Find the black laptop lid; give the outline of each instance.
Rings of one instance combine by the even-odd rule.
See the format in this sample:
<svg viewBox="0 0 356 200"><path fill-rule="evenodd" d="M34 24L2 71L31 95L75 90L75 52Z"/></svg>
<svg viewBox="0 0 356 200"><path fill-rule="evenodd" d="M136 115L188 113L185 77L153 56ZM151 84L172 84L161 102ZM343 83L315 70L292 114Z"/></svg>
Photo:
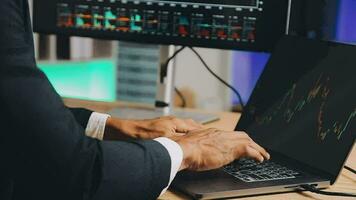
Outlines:
<svg viewBox="0 0 356 200"><path fill-rule="evenodd" d="M246 109L236 129L246 131L258 143L271 150L275 151L302 162L323 172L329 174L329 178L333 183L337 177L355 141L356 123L356 46L317 41L287 36L281 41L272 55L251 97Z"/></svg>

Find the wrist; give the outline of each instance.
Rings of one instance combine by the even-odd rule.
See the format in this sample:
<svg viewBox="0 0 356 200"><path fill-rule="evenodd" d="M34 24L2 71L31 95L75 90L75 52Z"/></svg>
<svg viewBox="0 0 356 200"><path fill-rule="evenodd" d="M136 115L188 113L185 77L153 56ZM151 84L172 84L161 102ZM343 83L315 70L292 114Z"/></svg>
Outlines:
<svg viewBox="0 0 356 200"><path fill-rule="evenodd" d="M106 122L104 138L106 140L123 140L128 138L123 134L124 133L123 128L124 123L122 122L125 121L117 118L109 117Z"/></svg>
<svg viewBox="0 0 356 200"><path fill-rule="evenodd" d="M112 127L113 125L113 118L112 117L108 117L106 121L106 127Z"/></svg>
<svg viewBox="0 0 356 200"><path fill-rule="evenodd" d="M118 118L109 117L106 122L106 126L109 128L119 132L125 132L124 129L124 125L128 122L124 122L126 121Z"/></svg>
<svg viewBox="0 0 356 200"><path fill-rule="evenodd" d="M182 170L188 169L189 166L188 163L187 159L184 157L183 158L182 163L179 169L179 171L184 171Z"/></svg>
<svg viewBox="0 0 356 200"><path fill-rule="evenodd" d="M138 133L139 127L139 123L133 120L127 120L116 118L109 118L106 124L108 128L109 131L109 128L113 132L117 134L124 135L130 138L137 138L139 137Z"/></svg>
<svg viewBox="0 0 356 200"><path fill-rule="evenodd" d="M189 162L191 155L191 151L192 153L189 143L186 142L183 138L184 137L179 136L175 136L170 138L171 139L177 143L181 148L183 152L183 158L182 163L179 169L179 171L181 171L189 168Z"/></svg>

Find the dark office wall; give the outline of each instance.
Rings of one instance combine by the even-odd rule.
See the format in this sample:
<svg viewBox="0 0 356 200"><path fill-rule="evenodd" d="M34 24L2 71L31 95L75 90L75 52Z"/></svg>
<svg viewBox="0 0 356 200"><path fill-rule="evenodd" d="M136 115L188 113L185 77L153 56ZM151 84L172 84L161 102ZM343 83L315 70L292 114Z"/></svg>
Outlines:
<svg viewBox="0 0 356 200"><path fill-rule="evenodd" d="M324 19L324 14L327 3L328 0L292 0L291 18L290 25L290 34L293 35L304 36L310 38L321 38L323 34L322 28Z"/></svg>
<svg viewBox="0 0 356 200"><path fill-rule="evenodd" d="M351 43L355 43L356 39L356 27L355 23L356 11L356 0L293 0L290 33L293 35L305 36L311 38L321 38L326 40L330 40Z"/></svg>
<svg viewBox="0 0 356 200"><path fill-rule="evenodd" d="M295 35L304 36L309 38L313 38L329 40L337 40L340 29L344 29L346 27L340 27L340 18L348 12L346 7L341 5L348 4L346 3L352 1L356 2L355 0L293 0L292 6L291 19L290 34ZM354 10L354 13L356 8L348 8ZM342 20L345 21L354 20L350 18L349 20Z"/></svg>
<svg viewBox="0 0 356 200"><path fill-rule="evenodd" d="M324 9L324 17L322 29L323 38L327 40L334 40L337 36L337 28L339 16L340 6L340 2L343 0L326 0L326 3Z"/></svg>

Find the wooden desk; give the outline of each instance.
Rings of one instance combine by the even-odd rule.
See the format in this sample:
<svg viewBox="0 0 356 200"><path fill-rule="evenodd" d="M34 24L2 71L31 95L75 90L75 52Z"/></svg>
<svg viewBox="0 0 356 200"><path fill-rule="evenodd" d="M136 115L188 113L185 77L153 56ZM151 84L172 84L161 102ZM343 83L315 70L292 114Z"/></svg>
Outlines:
<svg viewBox="0 0 356 200"><path fill-rule="evenodd" d="M301 192L299 193L289 193L273 195L269 195L254 197L242 198L238 198L238 200L284 200L288 199L295 200L303 200L307 199L322 200L337 200L342 199L349 200L353 198L339 197L335 197L315 194L308 192ZM356 175L344 169L341 174L336 183L327 190L328 191L349 192L356 193ZM66 98L65 102L68 106L77 107L83 107L97 111L101 112L105 112L115 107L125 105L121 103L110 103L94 102L77 100L67 99ZM216 113L220 115L221 120L207 125L206 127L213 127L225 130L234 130L236 124L240 116L241 115L234 113L230 113L223 112L219 113ZM158 199L161 200L181 200L190 199L186 195L179 194L168 191ZM355 146L346 164L356 170L356 148Z"/></svg>

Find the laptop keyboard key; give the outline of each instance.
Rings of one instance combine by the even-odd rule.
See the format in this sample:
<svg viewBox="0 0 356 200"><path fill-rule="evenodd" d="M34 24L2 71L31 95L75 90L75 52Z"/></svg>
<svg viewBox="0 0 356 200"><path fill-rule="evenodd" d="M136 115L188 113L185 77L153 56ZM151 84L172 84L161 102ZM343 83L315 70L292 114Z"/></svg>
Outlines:
<svg viewBox="0 0 356 200"><path fill-rule="evenodd" d="M265 181L280 180L294 178L301 175L300 173L293 170L270 161L267 161L263 163L257 163L256 161L247 159L241 159L234 162L224 167L224 171L237 178L245 182L254 182Z"/></svg>

